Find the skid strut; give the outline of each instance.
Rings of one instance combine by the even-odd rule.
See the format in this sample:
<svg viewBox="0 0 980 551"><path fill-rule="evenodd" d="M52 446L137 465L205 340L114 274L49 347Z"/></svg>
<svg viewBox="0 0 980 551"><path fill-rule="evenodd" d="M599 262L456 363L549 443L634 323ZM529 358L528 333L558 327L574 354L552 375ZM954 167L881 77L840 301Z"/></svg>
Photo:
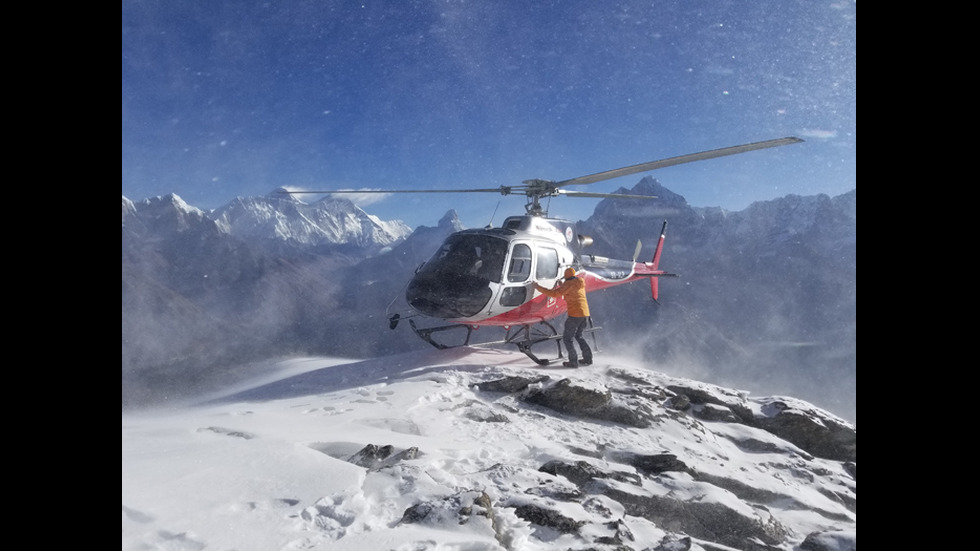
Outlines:
<svg viewBox="0 0 980 551"><path fill-rule="evenodd" d="M515 344L519 350L540 365L548 365L552 362L563 357L561 347L561 337L552 325L543 321L533 325L523 325L509 330L504 342L511 344ZM555 341L557 349L557 358L545 359L537 357L531 350L533 345L552 340Z"/></svg>
<svg viewBox="0 0 980 551"><path fill-rule="evenodd" d="M515 344L519 350L540 365L547 365L564 357L562 350L563 335L558 333L549 322L539 322L534 325L525 325L518 327L513 335L509 333L505 342ZM540 358L530 351L532 346L547 341L555 341L557 349L557 356L549 359ZM592 333L593 341L593 351L598 353L599 349L594 332L602 328L595 326L591 318L589 318L589 327L582 333Z"/></svg>
<svg viewBox="0 0 980 551"><path fill-rule="evenodd" d="M472 331L472 327L465 325L449 325L426 328L418 328L414 321L410 318L409 322L414 332L421 338L433 346L438 349L446 349L461 346L468 346ZM443 331L461 328L466 329L467 333L464 342L458 345L447 345L437 342L432 338L432 334Z"/></svg>

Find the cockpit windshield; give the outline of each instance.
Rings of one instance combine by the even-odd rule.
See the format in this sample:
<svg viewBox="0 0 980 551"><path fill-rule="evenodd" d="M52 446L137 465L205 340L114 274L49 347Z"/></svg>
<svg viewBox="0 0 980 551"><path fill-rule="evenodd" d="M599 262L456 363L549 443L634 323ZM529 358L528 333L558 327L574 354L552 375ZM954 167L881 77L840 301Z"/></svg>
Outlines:
<svg viewBox="0 0 980 551"><path fill-rule="evenodd" d="M428 272L449 273L471 275L486 279L493 282L500 283L507 250L507 241L493 236L463 233L450 236L439 249L422 268L419 272Z"/></svg>

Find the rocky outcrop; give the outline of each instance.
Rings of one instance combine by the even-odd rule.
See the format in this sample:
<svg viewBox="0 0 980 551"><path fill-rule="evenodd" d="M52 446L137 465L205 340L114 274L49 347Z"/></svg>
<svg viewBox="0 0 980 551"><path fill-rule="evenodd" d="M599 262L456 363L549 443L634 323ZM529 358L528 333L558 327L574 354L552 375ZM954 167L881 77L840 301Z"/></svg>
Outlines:
<svg viewBox="0 0 980 551"><path fill-rule="evenodd" d="M372 470L376 470L402 461L416 458L419 454L418 448L412 447L395 453L393 446L389 445L377 446L373 444L369 444L348 459L349 462Z"/></svg>
<svg viewBox="0 0 980 551"><path fill-rule="evenodd" d="M812 482L829 477L837 483L813 485L828 499L826 508L800 502L789 487L755 485L741 471L724 467L712 471L693 468L678 453L648 453L635 450L568 447L583 459L552 459L539 465L537 480L517 466L496 465L487 476L494 480L523 480L527 487L520 493L494 503L485 491L464 490L443 498L420 501L404 511L401 523L469 523L475 514L486 519L503 542L495 521L503 511L543 530L573 535L591 543L585 549L680 551L694 549L736 549L746 551L776 551L783 548L794 534L768 510L767 504L787 504L821 518L827 526L841 525L842 529L812 532L798 547L806 551L856 550L856 533L851 529L856 511L856 428L803 401L771 397L754 399L721 387L608 369L604 383L589 379L513 376L485 379L470 386L479 395L507 395L517 400L511 407L484 400L468 400L457 407L465 419L491 424L496 420L494 410L505 406L510 415L550 415L560 422L616 424L631 430L683 426L698 438L727 440L745 453L770 457L767 468L788 469L788 476ZM420 454L415 447L396 453L392 446L368 445L348 460L371 469L391 468ZM636 542L625 518L639 517L667 530L670 535L658 543ZM570 517L564 504L576 504L583 515ZM832 473L827 462L840 462ZM742 430L727 430L725 426L741 426Z"/></svg>
<svg viewBox="0 0 980 551"><path fill-rule="evenodd" d="M690 386L672 385L667 388L678 397L680 402L691 404L691 414L706 420L738 422L763 429L785 440L818 457L856 463L856 429L844 421L831 416L801 401L788 398L766 398L756 411L747 407L745 400L737 395L728 395Z"/></svg>

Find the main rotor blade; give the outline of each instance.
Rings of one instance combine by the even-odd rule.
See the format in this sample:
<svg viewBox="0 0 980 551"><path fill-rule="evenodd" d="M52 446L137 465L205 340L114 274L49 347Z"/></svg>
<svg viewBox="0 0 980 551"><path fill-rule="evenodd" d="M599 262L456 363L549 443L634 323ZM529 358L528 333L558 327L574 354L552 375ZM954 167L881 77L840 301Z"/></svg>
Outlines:
<svg viewBox="0 0 980 551"><path fill-rule="evenodd" d="M500 188L470 189L449 189L427 190L322 190L298 191L280 190L280 193L291 194L333 194L346 193L353 194L376 193L390 194L391 193L436 193L459 192L487 192L500 193L505 195L509 193L510 189L505 186Z"/></svg>
<svg viewBox="0 0 980 551"><path fill-rule="evenodd" d="M589 184L614 178L671 166L751 151L803 142L804 140L794 137L782 138L711 150L664 159L598 173L557 182L553 185L558 186Z"/></svg>
<svg viewBox="0 0 980 551"><path fill-rule="evenodd" d="M363 190L359 191L351 190L339 190L299 191L293 191L281 190L280 193L291 194L325 194L348 193L354 194L365 193L435 193L458 192L493 192L507 195L513 192L511 188L505 186L500 188L453 190L448 189L432 190L391 190L387 191L379 190ZM573 197L600 198L651 199L658 198L655 196L600 193L585 192L566 190L556 190L557 194Z"/></svg>
<svg viewBox="0 0 980 551"><path fill-rule="evenodd" d="M557 190L558 194L571 197L600 198L634 199L656 199L658 196L636 195L616 194L584 192L565 190Z"/></svg>
<svg viewBox="0 0 980 551"><path fill-rule="evenodd" d="M564 186L588 184L619 177L676 165L768 148L804 142L795 136L776 139L711 150L664 159L579 177L557 182L537 179L525 181L523 185L513 186L501 186L496 188L453 189L403 190L320 190L296 191L280 190L285 194L356 194L377 193L381 194L404 193L498 193L504 195L518 193L537 198L554 195L558 193L571 196L599 198L651 199L655 196L622 195L564 191L557 188Z"/></svg>

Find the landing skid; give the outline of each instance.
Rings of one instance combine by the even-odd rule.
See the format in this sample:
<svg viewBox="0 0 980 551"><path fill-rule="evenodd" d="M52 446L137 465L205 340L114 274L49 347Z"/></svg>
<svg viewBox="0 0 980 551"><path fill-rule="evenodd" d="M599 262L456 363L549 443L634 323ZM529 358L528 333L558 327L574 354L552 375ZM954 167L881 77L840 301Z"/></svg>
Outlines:
<svg viewBox="0 0 980 551"><path fill-rule="evenodd" d="M450 325L427 328L418 328L413 319L409 319L412 330L421 338L433 346L438 349L445 349L468 345L472 332L472 327L465 325ZM432 338L431 334L454 329L466 329L466 336L463 343L455 345L448 345L437 342Z"/></svg>
<svg viewBox="0 0 980 551"><path fill-rule="evenodd" d="M545 366L564 357L562 351L562 336L550 323L542 321L531 325L516 326L509 328L503 340L479 343L475 343L474 346L483 346L501 344L513 344L523 353L539 365ZM470 339L473 330L472 326L455 324L428 328L419 328L411 318L409 322L414 332L421 338L437 349L445 349L470 345ZM463 329L467 332L462 343L454 345L445 344L434 339L432 334L459 329ZM531 351L533 346L549 341L554 341L556 348L556 357L550 358L541 358ZM590 321L590 327L584 332L591 333L601 328L592 326ZM595 335L592 340L595 344Z"/></svg>

